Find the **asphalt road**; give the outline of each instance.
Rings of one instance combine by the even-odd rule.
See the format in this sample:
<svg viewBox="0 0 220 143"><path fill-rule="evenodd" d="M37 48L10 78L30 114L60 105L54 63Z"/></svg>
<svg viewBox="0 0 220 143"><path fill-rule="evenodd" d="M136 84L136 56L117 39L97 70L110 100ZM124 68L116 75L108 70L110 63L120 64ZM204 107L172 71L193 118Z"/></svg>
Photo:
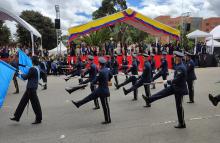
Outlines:
<svg viewBox="0 0 220 143"><path fill-rule="evenodd" d="M131 101L133 97L132 93L126 96L124 96L122 89L116 90L115 91L114 86L110 87L111 93L110 106L112 123L108 125L99 124L104 120L102 109L95 111L91 109L94 107L93 102L87 104L78 109L72 105L72 103L68 100L78 100L87 96L90 92L89 86L84 90L80 90L70 95L64 90L65 87L75 85L78 83L78 79L71 79L68 83L63 80L64 76L57 77L51 76L48 79L48 90L44 91L40 89L38 91L38 95L41 103L43 114L43 122L39 125L31 125L35 118L30 104L28 115L26 109L19 123L12 122L8 119L13 116L13 114L18 104L25 89L25 82L19 80L20 90L20 94L16 95L12 94L15 90L12 82L4 105L2 109L0 109L0 143L178 143L208 143L206 142L216 143L220 143L220 106L214 107L211 104L208 100L208 93L219 94L220 92L220 83L214 83L220 80L220 68L207 68L205 69L197 69L196 72L198 79L195 84L195 104L187 104L188 96L185 96L183 105L185 111L186 129L176 129L173 127L176 123L177 119L174 96L171 96L153 103L151 108L142 108L145 104L140 95L145 92L143 86L139 90L139 96L138 101ZM157 90L151 90L152 94L163 88L163 85L157 85ZM124 80L124 77L120 77L120 82Z"/></svg>

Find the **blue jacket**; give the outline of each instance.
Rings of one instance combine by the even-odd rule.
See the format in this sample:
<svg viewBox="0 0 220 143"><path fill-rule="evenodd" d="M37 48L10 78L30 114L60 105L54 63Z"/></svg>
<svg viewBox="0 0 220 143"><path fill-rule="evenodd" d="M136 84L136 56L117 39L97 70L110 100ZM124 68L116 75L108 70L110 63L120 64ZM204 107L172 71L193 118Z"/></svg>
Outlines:
<svg viewBox="0 0 220 143"><path fill-rule="evenodd" d="M130 67L130 69L126 72L129 73L130 72L134 75L138 75L138 65L139 65L137 60L133 60L132 63L132 67Z"/></svg>
<svg viewBox="0 0 220 143"><path fill-rule="evenodd" d="M175 66L175 68L174 76L173 80L168 80L168 84L170 84L173 89L175 94L178 95L186 95L188 94L188 90L186 82L187 76L187 71L186 66L182 63L181 63Z"/></svg>
<svg viewBox="0 0 220 143"><path fill-rule="evenodd" d="M115 58L112 62L112 74L114 75L118 74L118 67L119 65L116 59Z"/></svg>
<svg viewBox="0 0 220 143"><path fill-rule="evenodd" d="M160 67L162 76L163 75L168 75L168 64L166 59L162 59L161 62L161 66Z"/></svg>
<svg viewBox="0 0 220 143"><path fill-rule="evenodd" d="M97 67L93 62L90 66L90 68L83 74L85 75L89 74L89 77L90 81L94 80L96 77L98 70L97 71Z"/></svg>
<svg viewBox="0 0 220 143"><path fill-rule="evenodd" d="M151 65L149 61L145 61L144 65L144 69L142 75L141 74L141 79L142 79L144 83L150 83L152 80L152 74L150 73L152 73L151 69Z"/></svg>
<svg viewBox="0 0 220 143"><path fill-rule="evenodd" d="M38 86L38 81L40 77L40 72L39 68L38 71L35 67L31 67L29 70L28 74L23 74L21 75L24 80L28 80L26 88L29 89L37 90Z"/></svg>
<svg viewBox="0 0 220 143"><path fill-rule="evenodd" d="M94 80L92 81L92 85L97 84L98 84L98 88L95 91L95 93L99 95L100 96L106 96L106 97L110 96L110 92L109 90L108 83L111 79L112 78L112 74L110 70L107 68L105 67L101 69Z"/></svg>
<svg viewBox="0 0 220 143"><path fill-rule="evenodd" d="M192 59L186 62L187 74L187 81L196 80L197 78L196 79L195 68L195 64L193 60Z"/></svg>

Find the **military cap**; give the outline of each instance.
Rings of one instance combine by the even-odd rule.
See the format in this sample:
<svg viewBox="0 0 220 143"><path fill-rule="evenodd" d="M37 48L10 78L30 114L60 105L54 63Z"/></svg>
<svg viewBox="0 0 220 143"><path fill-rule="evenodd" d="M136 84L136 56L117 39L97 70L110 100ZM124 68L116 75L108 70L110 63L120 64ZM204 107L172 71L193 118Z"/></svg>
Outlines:
<svg viewBox="0 0 220 143"><path fill-rule="evenodd" d="M106 59L104 57L100 57L99 60L100 65L101 64L105 64L106 63Z"/></svg>
<svg viewBox="0 0 220 143"><path fill-rule="evenodd" d="M150 56L146 53L144 53L143 55L144 57L148 57Z"/></svg>
<svg viewBox="0 0 220 143"><path fill-rule="evenodd" d="M136 57L137 55L138 54L134 53L133 52L132 57Z"/></svg>
<svg viewBox="0 0 220 143"><path fill-rule="evenodd" d="M163 51L162 54L163 55L167 55L167 52Z"/></svg>
<svg viewBox="0 0 220 143"><path fill-rule="evenodd" d="M184 54L183 53L178 51L175 51L172 53L178 57L182 57L180 58L184 57Z"/></svg>
<svg viewBox="0 0 220 143"><path fill-rule="evenodd" d="M94 57L90 55L88 57L89 60L94 60Z"/></svg>
<svg viewBox="0 0 220 143"><path fill-rule="evenodd" d="M155 56L152 52L150 56L154 57Z"/></svg>
<svg viewBox="0 0 220 143"><path fill-rule="evenodd" d="M185 55L189 56L193 56L194 54L187 52L185 52Z"/></svg>

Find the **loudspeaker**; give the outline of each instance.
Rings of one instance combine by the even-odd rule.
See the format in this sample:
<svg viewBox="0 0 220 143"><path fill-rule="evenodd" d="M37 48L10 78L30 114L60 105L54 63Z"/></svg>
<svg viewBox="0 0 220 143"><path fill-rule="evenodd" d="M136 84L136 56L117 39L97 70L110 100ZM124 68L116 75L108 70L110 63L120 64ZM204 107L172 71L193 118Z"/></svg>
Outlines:
<svg viewBox="0 0 220 143"><path fill-rule="evenodd" d="M55 19L55 27L56 29L60 29L60 19Z"/></svg>
<svg viewBox="0 0 220 143"><path fill-rule="evenodd" d="M191 25L192 24L188 23L186 25L186 31L189 32L191 27Z"/></svg>

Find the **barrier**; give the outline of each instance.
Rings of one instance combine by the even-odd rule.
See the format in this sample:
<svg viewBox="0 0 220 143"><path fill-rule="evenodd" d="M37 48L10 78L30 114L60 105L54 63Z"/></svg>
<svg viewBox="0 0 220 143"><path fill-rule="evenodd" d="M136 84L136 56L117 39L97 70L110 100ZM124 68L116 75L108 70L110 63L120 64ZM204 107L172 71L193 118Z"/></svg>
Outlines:
<svg viewBox="0 0 220 143"><path fill-rule="evenodd" d="M160 65L161 63L161 55L155 55L154 59L155 59L156 67L157 69ZM171 69L172 69L172 57L174 56L170 55L166 55L166 57L168 64L168 68ZM143 56L138 56L139 62L140 60L139 70L141 71L143 70L144 62ZM74 62L76 62L77 57L75 56L72 57L68 56L68 60L67 58L69 65L73 59ZM122 64L122 61L123 57L121 56L117 56L117 60L119 64L120 65ZM129 63L128 65L130 66L132 62L132 56L127 56L127 59ZM94 63L97 65L99 65L98 60L98 56L94 56ZM87 56L81 56L81 59L86 61L87 60ZM106 58L107 60L107 56L103 56ZM119 69L120 67L119 65Z"/></svg>

